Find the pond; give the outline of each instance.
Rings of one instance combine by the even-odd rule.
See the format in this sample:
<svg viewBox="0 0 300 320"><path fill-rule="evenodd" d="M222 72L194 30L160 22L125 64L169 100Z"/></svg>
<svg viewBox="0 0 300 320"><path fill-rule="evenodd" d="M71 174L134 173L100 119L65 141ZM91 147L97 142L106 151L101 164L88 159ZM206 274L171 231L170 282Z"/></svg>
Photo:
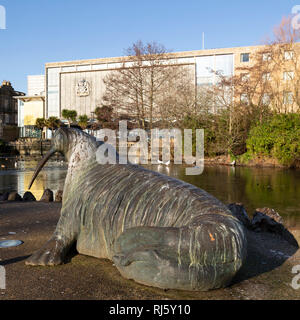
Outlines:
<svg viewBox="0 0 300 320"><path fill-rule="evenodd" d="M175 177L197 186L207 191L222 201L226 204L237 202L243 203L250 217L256 208L268 207L273 208L283 216L286 227L300 227L300 203L299 199L300 191L300 170L295 170L268 168L258 168L219 166L205 166L203 174L196 176L189 176L185 175L185 167L178 165L148 165L147 168ZM16 163L14 158L5 159L0 159L0 192L15 190L21 195L26 191L38 161L20 161ZM49 188L55 192L63 187L67 169L67 163L59 161L48 162L37 178L31 189L36 198L40 199L45 188Z"/></svg>
<svg viewBox="0 0 300 320"><path fill-rule="evenodd" d="M0 158L0 193L15 190L22 196L28 189L29 184L38 162L33 160L21 161L16 162L15 158ZM41 172L39 174L30 190L39 201L43 193L44 189L49 188L55 192L63 189L65 177L67 172L67 165L65 162L57 161L48 161Z"/></svg>

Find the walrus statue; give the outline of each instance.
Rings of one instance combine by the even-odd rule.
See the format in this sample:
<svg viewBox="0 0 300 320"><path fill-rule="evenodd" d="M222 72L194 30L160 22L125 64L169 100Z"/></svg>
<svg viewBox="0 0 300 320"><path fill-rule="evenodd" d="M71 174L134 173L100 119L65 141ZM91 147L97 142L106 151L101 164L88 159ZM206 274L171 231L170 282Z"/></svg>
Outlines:
<svg viewBox="0 0 300 320"><path fill-rule="evenodd" d="M51 149L39 164L33 176L29 188L48 159L56 152L63 154L68 162L68 170L64 185L61 214L55 231L49 241L25 261L27 265L34 265L52 266L62 264L71 246L76 243L76 249L81 254L112 260L122 276L142 284L167 289L197 290L204 291L228 286L245 259L247 244L243 225L228 209L224 204L203 190L184 182L133 164L99 164L96 159L96 152L99 145L95 138L77 129L71 128L59 128L54 135Z"/></svg>

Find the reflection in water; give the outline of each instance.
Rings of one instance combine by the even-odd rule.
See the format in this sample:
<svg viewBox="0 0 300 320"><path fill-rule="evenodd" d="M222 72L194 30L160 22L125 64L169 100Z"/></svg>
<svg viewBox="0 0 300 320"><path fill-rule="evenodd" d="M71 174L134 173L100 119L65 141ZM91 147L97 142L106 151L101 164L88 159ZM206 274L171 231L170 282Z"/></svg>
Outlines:
<svg viewBox="0 0 300 320"><path fill-rule="evenodd" d="M237 202L243 203L249 215L252 216L256 208L268 207L273 208L279 212L284 217L284 222L287 227L294 227L300 224L300 204L299 200L300 188L300 170L294 170L267 168L252 168L224 166L206 166L202 175L189 176L185 175L185 169L181 166L146 166L149 168L185 181L201 188L212 194L226 204Z"/></svg>
<svg viewBox="0 0 300 320"><path fill-rule="evenodd" d="M15 190L22 196L28 190L28 186L30 182L38 162L39 161L19 161L17 164L18 169L16 170L11 169L5 170L0 170L0 192L10 191ZM55 193L57 190L61 190L63 189L66 172L67 167L59 162L55 161L56 162L48 162L43 169L39 174L35 181L30 190L38 201L42 196L44 189L49 188ZM6 168L11 168L11 161L5 163Z"/></svg>
<svg viewBox="0 0 300 320"><path fill-rule="evenodd" d="M202 175L190 176L185 176L185 168L179 165L148 165L147 168L157 171L163 174L169 175L197 186L212 194L226 204L234 202L239 202L243 203L249 215L253 214L255 208L268 207L273 208L281 214L287 227L293 227L300 226L300 204L299 200L300 188L300 170L291 170L268 168L253 168L221 166L206 166ZM14 159L0 159L0 165L5 165L9 170L4 169L0 170L0 192L15 190L21 195L26 191L38 161L26 161L18 162L16 171ZM40 199L45 188L49 188L55 192L60 189L63 189L67 166L60 161L53 161L47 163L43 170L39 174L30 191L34 194L37 199Z"/></svg>

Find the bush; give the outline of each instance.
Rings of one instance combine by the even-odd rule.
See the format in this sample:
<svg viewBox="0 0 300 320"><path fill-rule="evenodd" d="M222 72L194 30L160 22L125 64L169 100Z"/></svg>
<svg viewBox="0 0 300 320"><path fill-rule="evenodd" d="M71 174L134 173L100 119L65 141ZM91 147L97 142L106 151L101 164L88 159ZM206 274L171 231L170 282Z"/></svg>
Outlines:
<svg viewBox="0 0 300 320"><path fill-rule="evenodd" d="M218 108L216 112L211 112L211 110L204 109L193 115L185 116L180 125L182 129L186 128L193 129L193 134L196 128L205 130L205 155L208 156L230 155L233 159L243 154L247 151L246 144L250 128L257 124L258 121L266 121L272 117L272 114L270 110L263 109L255 105L249 105L246 109L244 105L234 105L229 108Z"/></svg>
<svg viewBox="0 0 300 320"><path fill-rule="evenodd" d="M192 129L193 134L192 141L192 151L194 156L196 153L196 129L204 129L204 147L205 155L215 155L214 151L216 150L216 135L210 127L210 123L209 119L204 119L200 117L196 117L186 116L183 120L180 125L182 129Z"/></svg>
<svg viewBox="0 0 300 320"><path fill-rule="evenodd" d="M255 126L250 130L247 142L247 152L257 156L263 156L276 158L281 164L291 166L296 160L300 159L300 114L279 114L274 116L265 122Z"/></svg>

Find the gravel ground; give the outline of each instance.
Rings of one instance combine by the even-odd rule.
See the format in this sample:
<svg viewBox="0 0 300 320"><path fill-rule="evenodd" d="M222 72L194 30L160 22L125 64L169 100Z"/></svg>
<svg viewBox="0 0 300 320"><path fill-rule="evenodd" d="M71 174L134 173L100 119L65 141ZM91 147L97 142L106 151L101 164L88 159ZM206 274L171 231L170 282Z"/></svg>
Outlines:
<svg viewBox="0 0 300 320"><path fill-rule="evenodd" d="M292 279L297 275L292 273L293 266L300 265L300 251L272 234L248 232L248 256L244 265L228 288L204 292L194 292L171 290L163 290L138 284L133 281L122 278L118 271L109 260L101 259L80 255L75 251L70 255L66 264L54 267L33 267L24 265L25 259L36 250L40 248L44 242L48 240L55 228L59 215L61 204L35 202L31 203L13 202L0 202L0 240L11 239L17 239L25 242L21 246L9 248L0 248L0 265L5 266L6 274L6 290L0 290L0 300L87 300L166 300L170 299L195 300L228 300L279 299L298 300L300 296L300 289L296 290L291 287ZM300 243L300 230L291 230L298 242Z"/></svg>

